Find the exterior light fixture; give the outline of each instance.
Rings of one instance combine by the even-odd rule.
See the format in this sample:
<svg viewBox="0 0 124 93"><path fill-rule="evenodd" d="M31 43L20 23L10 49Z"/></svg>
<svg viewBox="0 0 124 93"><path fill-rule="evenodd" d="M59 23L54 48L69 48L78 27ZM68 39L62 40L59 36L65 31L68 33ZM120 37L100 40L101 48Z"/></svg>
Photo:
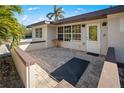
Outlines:
<svg viewBox="0 0 124 93"><path fill-rule="evenodd" d="M85 24L82 24L82 27L85 27Z"/></svg>
<svg viewBox="0 0 124 93"><path fill-rule="evenodd" d="M107 22L103 22L102 25L103 26L107 26Z"/></svg>

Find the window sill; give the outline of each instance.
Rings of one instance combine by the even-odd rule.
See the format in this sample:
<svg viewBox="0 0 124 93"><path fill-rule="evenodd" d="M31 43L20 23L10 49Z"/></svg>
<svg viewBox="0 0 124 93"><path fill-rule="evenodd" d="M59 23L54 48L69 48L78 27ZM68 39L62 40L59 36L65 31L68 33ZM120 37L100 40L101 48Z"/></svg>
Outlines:
<svg viewBox="0 0 124 93"><path fill-rule="evenodd" d="M76 40L64 41L64 40L60 42L81 42L81 40Z"/></svg>

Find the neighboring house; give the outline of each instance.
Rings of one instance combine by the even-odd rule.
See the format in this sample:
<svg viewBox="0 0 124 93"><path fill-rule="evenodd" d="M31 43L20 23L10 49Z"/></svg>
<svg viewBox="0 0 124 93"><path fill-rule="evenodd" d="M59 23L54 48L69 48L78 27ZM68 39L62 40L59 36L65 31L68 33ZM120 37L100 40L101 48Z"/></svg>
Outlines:
<svg viewBox="0 0 124 93"><path fill-rule="evenodd" d="M40 48L42 45L43 44L39 42L44 42L44 47L48 48L53 46L52 40L55 39L61 40L61 46L67 48L75 49L83 51L85 51L106 55L106 54L108 47L114 47L115 49L117 61L122 62L124 62L124 56L123 58L124 52L124 6L117 6L113 7L105 9L92 12L71 17L62 19L55 22L43 21L26 26L32 28L32 43L36 43L37 42L41 44L33 46L33 48L37 48L36 47Z"/></svg>

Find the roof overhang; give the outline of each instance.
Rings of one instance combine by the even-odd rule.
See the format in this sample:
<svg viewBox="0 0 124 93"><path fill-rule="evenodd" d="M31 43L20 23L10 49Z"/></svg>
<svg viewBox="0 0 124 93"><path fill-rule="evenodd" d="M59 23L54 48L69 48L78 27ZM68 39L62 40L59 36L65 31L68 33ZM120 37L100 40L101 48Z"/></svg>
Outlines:
<svg viewBox="0 0 124 93"><path fill-rule="evenodd" d="M51 24L52 22L53 21L48 21L44 20L46 21L42 21L35 23L32 24L27 26L27 28L32 28L30 27L36 26L48 24Z"/></svg>

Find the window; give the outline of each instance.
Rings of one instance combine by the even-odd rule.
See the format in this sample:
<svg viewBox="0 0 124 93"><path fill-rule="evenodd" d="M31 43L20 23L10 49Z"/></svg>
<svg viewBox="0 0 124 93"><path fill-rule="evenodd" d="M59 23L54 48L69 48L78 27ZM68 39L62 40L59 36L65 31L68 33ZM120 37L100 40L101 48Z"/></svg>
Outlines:
<svg viewBox="0 0 124 93"><path fill-rule="evenodd" d="M58 40L63 40L63 27L58 27Z"/></svg>
<svg viewBox="0 0 124 93"><path fill-rule="evenodd" d="M64 29L64 41L70 41L71 39L71 26L65 26Z"/></svg>
<svg viewBox="0 0 124 93"><path fill-rule="evenodd" d="M72 33L81 33L81 25L73 25L72 28Z"/></svg>
<svg viewBox="0 0 124 93"><path fill-rule="evenodd" d="M79 23L78 25L74 25L70 26L72 25L61 27L63 26L59 27L58 28L58 40L70 41L73 40L81 40L81 26Z"/></svg>
<svg viewBox="0 0 124 93"><path fill-rule="evenodd" d="M81 40L81 34L73 34L73 40Z"/></svg>
<svg viewBox="0 0 124 93"><path fill-rule="evenodd" d="M81 25L72 25L72 39L75 40L81 40Z"/></svg>
<svg viewBox="0 0 124 93"><path fill-rule="evenodd" d="M42 28L36 28L35 30L36 34L36 38L42 38Z"/></svg>
<svg viewBox="0 0 124 93"><path fill-rule="evenodd" d="M65 26L64 29L64 33L68 33L67 34L69 33L70 35L71 31L71 26Z"/></svg>
<svg viewBox="0 0 124 93"><path fill-rule="evenodd" d="M71 39L71 34L64 34L64 41L70 41Z"/></svg>
<svg viewBox="0 0 124 93"><path fill-rule="evenodd" d="M97 41L97 26L89 26L89 40L92 41Z"/></svg>

